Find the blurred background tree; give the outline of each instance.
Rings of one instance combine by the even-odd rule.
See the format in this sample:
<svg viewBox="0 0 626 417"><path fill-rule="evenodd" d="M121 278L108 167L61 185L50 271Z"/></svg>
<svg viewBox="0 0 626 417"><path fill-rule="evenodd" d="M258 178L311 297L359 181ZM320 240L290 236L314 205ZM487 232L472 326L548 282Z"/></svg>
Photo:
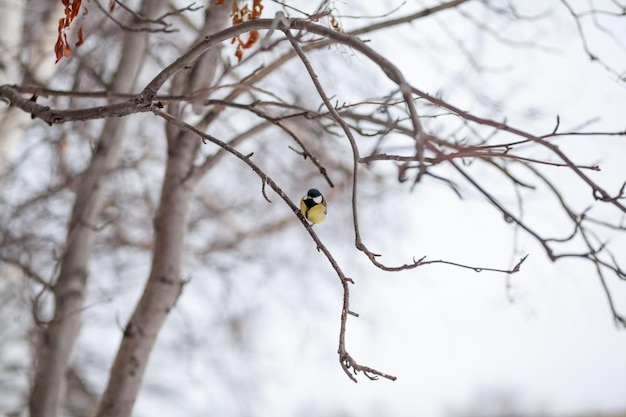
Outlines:
<svg viewBox="0 0 626 417"><path fill-rule="evenodd" d="M358 4L257 1L23 2L6 0L1 3L3 56L0 95L5 101L0 120L2 317L3 410L38 416L76 415L129 416L136 403L140 414L264 415L270 410L296 410L303 415L324 413L325 407L285 399L277 393L292 381L288 359L319 358L322 363L335 363L335 354L349 379L394 379L403 369L387 369L388 358L363 351L382 331L364 315L386 324L396 321L388 303L424 305L414 293L405 299L391 281L386 294L374 289L371 278L410 277L428 265L433 278L485 271L468 285L480 294L487 271L500 278L504 301L520 300L510 275L528 269L527 255L565 263L573 259L600 282L602 301L618 327L624 328L623 250L625 177L618 149L623 151L624 46L624 5L617 2L528 2L460 0L440 2ZM296 209L299 198L311 187L320 188L329 202L329 220L311 229ZM607 83L617 91L602 107L570 99L589 95ZM547 79L553 90L537 90L532 67L541 64L555 69ZM582 71L577 57L590 58ZM406 343L400 335L389 346ZM586 86L579 81L593 73Z"/></svg>

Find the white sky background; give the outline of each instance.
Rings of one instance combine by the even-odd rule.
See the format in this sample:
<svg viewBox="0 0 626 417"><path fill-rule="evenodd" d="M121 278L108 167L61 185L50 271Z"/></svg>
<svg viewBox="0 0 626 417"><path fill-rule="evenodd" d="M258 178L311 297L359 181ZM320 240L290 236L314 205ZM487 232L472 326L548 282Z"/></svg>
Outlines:
<svg viewBox="0 0 626 417"><path fill-rule="evenodd" d="M396 275L372 271L358 277L352 292L353 307L362 316L349 322L348 347L358 361L398 376L397 382L371 382L361 377L356 385L343 376L332 351L337 325L330 316L323 337L306 343L330 340L325 352L307 361L296 347L288 359L294 376L286 376L279 364L274 368L286 382L273 392L277 415L293 414L293 406L302 415L330 415L342 408L348 415L371 416L445 415L478 406L484 416L487 410L509 412L507 404L526 412L569 413L626 409L626 333L614 326L600 283L591 266L575 260L550 264L539 245L521 235L517 243L519 253L513 252L513 230L478 196L470 193L462 203L445 186L421 187L408 197L371 210L379 219L368 218L370 226L382 221L394 228L393 218L413 219L406 244L385 232L386 253L399 252L393 259L404 262L424 255L485 266L508 267L524 253L530 255L521 272L511 278L513 303L508 301L503 274L476 273L438 265ZM511 56L510 49L469 38L466 47L503 72L475 75L463 57L428 47L441 36L434 21L416 23L405 31L411 42L397 42L397 32L372 37L371 46L399 65L410 82L429 93L441 90L452 103L492 118L506 118L511 124L538 134L550 132L559 113L562 131L573 128L592 118L599 118L588 130L605 131L625 129L626 87L585 56L575 26L559 2L515 2L528 6L520 11L529 13L550 10L558 17L511 30L494 21L492 26L503 36L518 40L520 35L556 50L542 53L518 47ZM626 150L624 139L595 137L590 139L562 139L562 146L583 164L599 163L604 170L592 176L611 190L618 190L626 176L623 160ZM622 72L626 67L625 50L592 29L588 39L594 52ZM552 197L533 195L528 215L549 230L555 214L544 211ZM332 240L346 217L336 218L335 212L349 210L330 201L329 220L318 228L321 238ZM507 106L501 113L487 111L462 89L466 85ZM625 306L626 291L609 276L616 305ZM625 238L613 237L615 254L623 259L626 247ZM615 36L626 40L626 25L614 25ZM585 189L572 195L589 205L589 191ZM346 269L355 264L359 253L346 253ZM446 78L455 64L458 74L453 83ZM413 4L409 1L398 14L408 13ZM312 247L308 248L311 258L321 258ZM286 333L276 329L276 339L284 338ZM406 225L394 224L399 232ZM335 316L340 306L337 294ZM608 2L595 2L599 8Z"/></svg>
<svg viewBox="0 0 626 417"><path fill-rule="evenodd" d="M470 271L440 264L398 274L377 271L354 248L346 196L329 200L329 218L315 229L356 284L351 287L352 308L362 316L348 320L348 351L360 363L397 376L398 381L370 381L359 374L359 384L352 383L340 369L336 352L342 295L337 277L303 229L296 227L266 243L258 258L246 258L242 268L224 274L230 289L211 284L212 274L193 262L184 268L192 279L159 338L134 415L141 417L222 415L227 416L459 416L473 408L488 416L489 411L565 414L593 410L626 410L626 332L614 326L600 283L591 265L574 260L550 264L541 247L511 226L475 192L464 185L464 200L459 200L449 188L428 178L410 194L407 185L389 184L382 199L370 199L360 214L366 243L393 265L424 256L486 267L509 268L524 254L530 254L519 273L511 277L508 291L504 274ZM370 45L399 66L412 85L433 94L439 92L453 104L538 134L550 132L559 113L563 131L599 116L589 131L613 131L625 129L626 86L585 56L573 22L560 2L518 1L527 13L551 10L558 16L510 27L499 21L484 22L504 37L534 41L553 49L543 52L527 47L512 49L492 42L488 35L467 36L455 12L370 36ZM75 360L91 367L87 381L100 390L121 336L119 325L128 317L145 280L149 260L143 257L128 260L136 266L110 285L114 300L88 308ZM562 138L560 143L578 163L600 165L604 171L591 175L610 192L616 192L626 178L624 138L595 137L582 139ZM365 59L341 48L331 48L310 59L319 67L325 59L363 75L334 82L333 77L319 73L330 94L350 96L368 77L381 75L367 67ZM554 207L552 196L528 193L527 219L562 236L570 232L558 230L558 216L544 207ZM626 51L596 30L588 32L591 49L616 69L626 70ZM233 346L226 331L215 325L227 314L219 310L226 305L242 317L242 347ZM495 71L476 73L440 29L443 21L468 50ZM367 2L368 10L354 10L337 1L338 13L378 15L398 7L401 2ZM590 191L564 177L560 184L569 189L575 207L590 205ZM626 315L626 289L607 273L617 308ZM408 1L393 16L402 16L433 2ZM626 242L623 236L611 236L615 255L624 257ZM616 18L611 27L616 36L626 40L626 24ZM475 98L477 92L505 107L495 111ZM494 182L491 189L513 198L510 188ZM343 17L340 22L347 30L365 23ZM265 16L273 16L272 3L265 2ZM469 169L474 174L487 169L477 164ZM361 193L371 195L377 191L364 186ZM259 194L259 208L267 207ZM599 8L611 2L596 2Z"/></svg>
<svg viewBox="0 0 626 417"><path fill-rule="evenodd" d="M352 248L347 200L330 201L328 220L315 228L323 240L335 251L343 268L357 281L352 290L352 306L362 317L348 321L348 349L359 362L398 376L397 382L367 380L361 375L357 385L348 380L337 363L336 348L341 298L338 280L302 229L289 232L290 254L304 258L302 269L285 271L270 265L273 279L236 305L255 306L263 313L247 329L255 333L253 353L245 353L236 359L220 357L207 361L206 353L181 353L187 371L176 375L186 387L185 393L163 402L148 394L140 399L137 409L138 416L180 414L201 416L213 411L220 415L375 416L458 415L476 408L485 416L489 411L563 414L626 409L626 332L614 326L602 289L592 266L575 260L550 264L539 245L520 234L474 192L467 192L461 202L449 189L431 180L413 193L389 198L362 211L366 242L400 263L425 255L481 266L508 268L525 253L530 255L520 272L511 278L511 289L507 293L505 276L495 273L476 273L448 266L431 266L400 274L386 274L369 267L363 256ZM546 6L545 2L525 2L528 10L551 10L559 16L509 30L499 22L486 22L504 36L523 36L555 50L547 52L518 48L513 51L482 39L465 39L467 48L499 71L477 74L470 69L465 56L454 53L434 21L426 20L405 28L407 42L398 42L398 30L371 36L371 46L399 65L410 82L431 94L441 90L452 103L489 117L506 119L512 124L537 134L550 132L559 113L563 131L599 116L589 130L623 130L626 90L607 71L585 58L574 24L558 1ZM602 165L603 171L592 176L612 191L618 190L626 175L622 161L626 152L623 138L596 137L583 139L560 139L577 162ZM590 34L592 49L620 71L626 67L624 50L604 38L597 40ZM533 194L527 209L529 218L549 229L557 216L545 210L552 197ZM207 305L186 292L179 313L187 318L201 316ZM480 92L506 106L499 112L483 107L468 91ZM609 276L617 307L626 306L626 291ZM354 70L365 59L343 50L343 63ZM617 257L626 252L625 238L613 237ZM329 93L354 88L362 81L359 77L353 84L329 86ZM367 10L371 16L389 10L400 3L377 4L380 10ZM228 368L233 380L215 374L215 363ZM571 197L589 203L589 191L585 188ZM223 400L234 388L240 395L235 403ZM293 289L293 279L310 280L302 289ZM413 2L407 2L396 15L414 10ZM626 37L626 29L613 26L617 36ZM150 368L149 375L161 375L158 366ZM343 18L345 27L361 24ZM446 44L449 50L433 48L432 44ZM326 57L342 52L330 49ZM180 322L175 316L168 325Z"/></svg>

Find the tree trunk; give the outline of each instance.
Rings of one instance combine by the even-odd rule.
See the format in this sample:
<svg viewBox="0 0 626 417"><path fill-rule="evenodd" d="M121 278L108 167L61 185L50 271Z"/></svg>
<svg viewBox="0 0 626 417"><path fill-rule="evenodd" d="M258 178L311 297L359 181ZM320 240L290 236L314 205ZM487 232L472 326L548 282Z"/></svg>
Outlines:
<svg viewBox="0 0 626 417"><path fill-rule="evenodd" d="M22 36L24 32L23 24L25 9L23 0L2 1L0 8L0 45L3 51L8 51L0 60L0 68L4 68L4 71L0 71L0 85L19 83L20 74L19 55L24 48ZM54 73L55 69L54 61L53 41L56 37L59 17L63 16L64 6L60 0L52 3L33 45L28 48L30 52L26 64L26 71L28 78L23 84L38 83L45 86ZM4 172L9 161L11 153L18 143L32 122L29 114L14 107L10 107L0 112L0 131L2 135L0 142L0 175Z"/></svg>
<svg viewBox="0 0 626 417"><path fill-rule="evenodd" d="M197 179L189 176L202 140L194 134L167 126L166 130L168 138L168 158L159 208L154 223L154 245L151 272L141 298L125 329L121 344L111 369L108 384L100 403L96 417L129 417L139 393L150 355L159 332L182 291L181 267L190 207ZM218 62L216 47L195 61L193 71L180 71L173 79L172 95L207 90L215 73ZM224 28L228 21L232 0L217 7L217 0L212 0L205 15L205 24L198 37L198 41ZM177 102L169 106L170 112L177 113L179 108ZM206 127L206 119L196 126L201 129Z"/></svg>
<svg viewBox="0 0 626 417"><path fill-rule="evenodd" d="M154 224L155 231L153 257L151 272L143 294L132 316L125 329L121 345L110 372L109 381L98 410L97 417L125 417L130 415L139 391L150 353L160 330L170 310L174 305L181 292L183 283L180 272L189 211L193 194L193 185L186 181L198 147L199 139L182 134L179 140L171 141L168 152L168 159L159 208Z"/></svg>
<svg viewBox="0 0 626 417"><path fill-rule="evenodd" d="M36 354L36 365L34 382L30 400L30 417L56 417L65 397L66 374L79 331L81 315L86 293L89 260L92 250L97 219L101 208L110 174L117 165L123 142L126 118L113 118L106 121L97 148L78 188L68 231L65 251L61 261L60 274L53 288L54 300L54 317L43 333ZM147 50L148 40L148 32L129 32L125 34L123 51L120 63L112 84L112 90L120 92L127 92L131 91ZM161 2L144 0L142 10L147 16L154 15Z"/></svg>

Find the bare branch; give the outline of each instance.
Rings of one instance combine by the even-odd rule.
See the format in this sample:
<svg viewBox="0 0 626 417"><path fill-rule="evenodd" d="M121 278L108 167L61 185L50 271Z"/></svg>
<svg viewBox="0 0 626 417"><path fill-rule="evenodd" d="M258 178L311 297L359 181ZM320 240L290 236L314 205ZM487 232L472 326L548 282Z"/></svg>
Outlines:
<svg viewBox="0 0 626 417"><path fill-rule="evenodd" d="M195 134L205 141L213 143L236 157L254 171L261 179L263 183L269 185L272 189L290 208L294 212L313 240L316 244L318 250L322 252L338 275L344 291L340 331L339 357L342 367L354 382L357 380L347 371L350 367L356 372L362 372L371 379L371 375L376 375L384 377L395 381L394 377L371 368L360 365L351 358L345 348L345 336L348 312L349 310L349 293L348 284L354 282L349 278L347 278L329 250L321 241L309 223L302 215L299 208L291 200L275 181L253 162L251 158L243 154L228 144L210 135L203 132L188 124L161 110L157 107L153 107L152 111L158 116L179 127Z"/></svg>
<svg viewBox="0 0 626 417"><path fill-rule="evenodd" d="M592 51L587 39L587 36L583 27L581 20L585 15L591 15L595 17L597 11L593 10L593 9L585 13L577 13L567 0L560 0L574 20L584 51L590 60L599 64L606 70L622 82L626 81L626 77L624 73L620 73L607 64L597 55ZM622 17L626 16L623 11L620 13L609 13L609 14ZM595 25L598 25L597 20Z"/></svg>
<svg viewBox="0 0 626 417"><path fill-rule="evenodd" d="M177 32L179 29L172 29L171 24L166 21L165 18L188 11L192 12L201 9L203 6L195 6L195 2L193 2L189 5L167 13L155 18L149 18L142 15L118 0L114 0L116 5L118 5L132 16L138 24L142 24L144 26L130 26L123 23L112 15L98 0L94 0L99 9L111 20L117 24L122 29L126 31L155 33L159 32L168 33Z"/></svg>

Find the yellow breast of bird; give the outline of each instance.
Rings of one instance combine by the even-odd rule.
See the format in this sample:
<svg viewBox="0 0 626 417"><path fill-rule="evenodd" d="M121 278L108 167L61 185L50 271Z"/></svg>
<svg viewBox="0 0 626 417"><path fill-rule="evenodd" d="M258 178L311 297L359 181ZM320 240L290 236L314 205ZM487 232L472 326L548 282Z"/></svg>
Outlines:
<svg viewBox="0 0 626 417"><path fill-rule="evenodd" d="M326 217L327 211L325 205L319 204L314 206L307 210L305 217L310 221L315 224L322 222Z"/></svg>

